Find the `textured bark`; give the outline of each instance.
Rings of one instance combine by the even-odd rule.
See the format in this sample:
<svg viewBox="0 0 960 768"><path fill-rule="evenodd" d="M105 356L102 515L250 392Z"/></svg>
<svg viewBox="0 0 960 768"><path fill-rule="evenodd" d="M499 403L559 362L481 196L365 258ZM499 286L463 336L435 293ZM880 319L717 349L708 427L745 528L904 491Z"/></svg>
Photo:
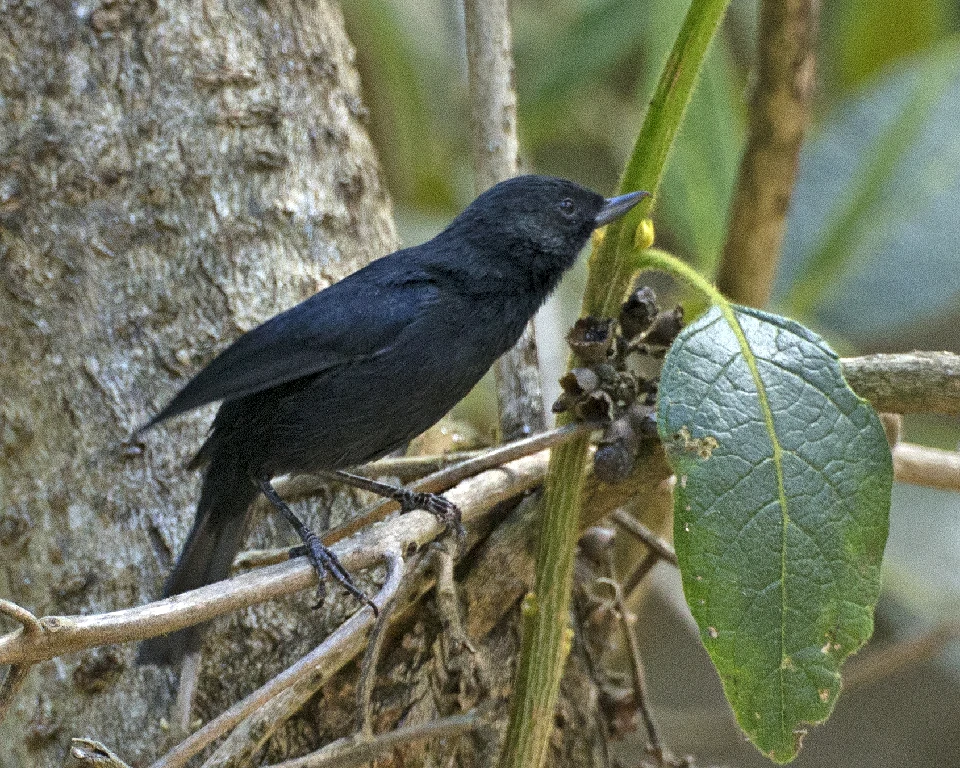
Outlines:
<svg viewBox="0 0 960 768"><path fill-rule="evenodd" d="M233 337L394 247L395 233L363 123L358 84L338 10L324 0L60 3L4 4L0 1L0 269L0 594L40 614L96 613L154 600L189 527L199 483L182 467L201 442L211 410L180 418L147 434L144 444L129 441L132 430ZM529 585L529 504L487 549L461 567L464 602L479 651L476 657L450 648L444 619L428 598L407 619L386 648L374 697L377 732L458 712L484 699L506 702L517 651L516 602ZM133 666L134 647L116 645L44 662L33 668L0 729L0 768L63 766L72 736L100 740L133 765L145 765L182 737L166 725L176 694L176 672ZM217 622L204 650L194 717L207 721L303 655L357 607L333 589L323 610L310 612L311 594L258 607ZM271 762L308 751L354 730L356 668L350 665L271 739L261 758ZM560 707L553 765L600 765L604 751L595 687L575 651ZM398 749L396 765L490 764L501 740L495 733ZM269 517L253 521L252 547L293 541L288 528ZM335 524L356 508L350 497L325 495L307 514L331 510ZM517 570L507 591L495 578L496 553L514 552Z"/></svg>
<svg viewBox="0 0 960 768"><path fill-rule="evenodd" d="M362 120L359 89L338 9L325 2L125 2L77 4L45 1L4 5L0 17L0 109L0 267L0 450L0 593L40 614L98 612L154 599L187 530L196 496L197 480L182 467L201 440L210 412L185 417L148 434L145 446L124 443L134 428L233 337L395 246L395 235ZM99 738L136 764L154 756L172 736L160 727L176 691L172 672L132 666L133 647L110 647L43 663L33 670L0 731L1 768L62 765L72 736ZM208 645L196 712L201 718L220 710L319 640L352 604L311 615L306 596L231 619ZM290 534L282 533L260 537L283 542Z"/></svg>

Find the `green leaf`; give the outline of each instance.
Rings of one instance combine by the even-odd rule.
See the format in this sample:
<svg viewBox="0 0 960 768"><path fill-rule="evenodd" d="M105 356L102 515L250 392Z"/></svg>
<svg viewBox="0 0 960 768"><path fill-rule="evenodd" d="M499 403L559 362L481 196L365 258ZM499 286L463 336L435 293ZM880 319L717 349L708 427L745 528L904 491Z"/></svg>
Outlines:
<svg viewBox="0 0 960 768"><path fill-rule="evenodd" d="M741 728L764 754L781 763L795 758L806 725L827 719L839 694L841 662L870 638L880 585L880 566L887 534L893 467L884 432L874 411L845 384L836 357L822 339L793 321L752 309L728 306L713 309L681 333L664 361L658 407L659 430L678 478L675 494L675 542L686 598Z"/></svg>

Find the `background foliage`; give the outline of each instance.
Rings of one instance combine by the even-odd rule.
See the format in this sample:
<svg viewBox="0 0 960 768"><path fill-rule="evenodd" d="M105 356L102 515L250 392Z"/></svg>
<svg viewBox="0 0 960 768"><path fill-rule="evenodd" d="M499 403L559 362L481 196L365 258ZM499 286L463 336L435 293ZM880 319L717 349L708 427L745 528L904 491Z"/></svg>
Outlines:
<svg viewBox="0 0 960 768"><path fill-rule="evenodd" d="M913 0L909 5L876 0L825 3L822 10L814 123L804 150L772 310L786 313L820 332L842 353L903 350L916 348L960 350L960 219L955 212L960 193L960 48L958 3L947 0ZM603 191L612 191L635 138L651 89L687 6L676 0L558 0L549 4L515 0L514 17L522 160L527 169L570 177ZM429 237L473 196L462 23L458 5L431 0L344 0L348 30L357 48L370 122L406 245ZM715 268L724 239L727 211L745 131L745 105L754 40L755 3L735 1L710 55L670 161L655 216L658 244L683 256L708 275ZM846 765L900 764L905 755L960 759L960 747L950 729L960 715L960 654L954 653L843 697L831 725L811 738L797 765L824 765L842 755ZM910 635L937 623L957 620L960 595L960 500L956 494L896 486L877 643ZM654 701L674 748L696 751L700 757L750 764L757 758L738 743L709 669L676 596L676 578L665 572L643 616L661 619L646 629ZM557 341L578 310L583 271L573 273L539 319L541 351L549 387L565 353ZM909 418L906 438L938 447L957 448L960 426L943 419ZM483 432L489 428L490 401L480 396L463 413ZM656 639L670 637L669 652Z"/></svg>

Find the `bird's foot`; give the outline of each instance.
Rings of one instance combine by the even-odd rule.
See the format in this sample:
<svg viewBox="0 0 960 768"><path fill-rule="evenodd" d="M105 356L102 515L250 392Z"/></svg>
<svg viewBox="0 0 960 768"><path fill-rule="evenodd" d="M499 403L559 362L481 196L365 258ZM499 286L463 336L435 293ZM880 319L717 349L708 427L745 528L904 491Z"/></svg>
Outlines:
<svg viewBox="0 0 960 768"><path fill-rule="evenodd" d="M458 539L463 539L466 535L466 531L462 523L462 516L459 507L442 496L438 494L417 492L405 489L400 489L398 501L404 513L419 509L431 513L444 525L447 530L455 533Z"/></svg>
<svg viewBox="0 0 960 768"><path fill-rule="evenodd" d="M303 546L289 550L291 556L305 555L318 575L317 600L314 609L320 608L325 596L325 578L328 573L347 591L359 601L371 607L376 617L379 613L377 607L354 582L352 577L339 561L335 554L323 544L315 532L302 522L280 497L266 476L256 481L266 497L282 516L290 522L303 542Z"/></svg>
<svg viewBox="0 0 960 768"><path fill-rule="evenodd" d="M342 565L334 553L324 545L312 531L305 537L303 546L291 549L290 554L305 555L318 575L317 601L313 608L318 609L324 601L326 589L325 578L328 573L348 592L359 601L371 607L375 616L379 613L378 608L355 583L351 575Z"/></svg>

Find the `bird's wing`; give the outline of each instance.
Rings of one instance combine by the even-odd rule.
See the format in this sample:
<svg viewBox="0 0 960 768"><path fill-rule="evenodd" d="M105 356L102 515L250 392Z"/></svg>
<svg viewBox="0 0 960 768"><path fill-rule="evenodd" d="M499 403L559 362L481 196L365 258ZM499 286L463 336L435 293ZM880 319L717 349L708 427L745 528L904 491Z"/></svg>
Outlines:
<svg viewBox="0 0 960 768"><path fill-rule="evenodd" d="M200 371L143 429L169 418L212 402L235 399L373 355L390 347L401 333L430 305L436 301L436 288L429 279L414 276L378 278L378 269L366 273L362 270L244 334Z"/></svg>

